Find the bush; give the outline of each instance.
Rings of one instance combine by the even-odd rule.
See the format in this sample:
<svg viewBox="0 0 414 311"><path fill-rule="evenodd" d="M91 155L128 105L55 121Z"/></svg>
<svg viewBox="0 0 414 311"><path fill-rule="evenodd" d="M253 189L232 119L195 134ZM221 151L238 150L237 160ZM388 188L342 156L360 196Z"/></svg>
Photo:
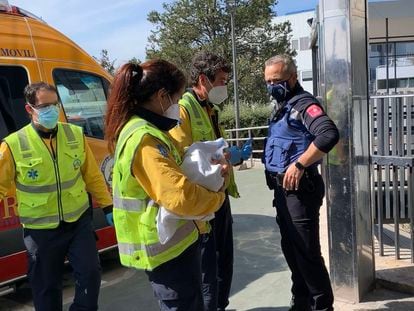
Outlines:
<svg viewBox="0 0 414 311"><path fill-rule="evenodd" d="M248 105L244 103L240 103L240 128L264 126L268 126L268 121L271 111L273 107L270 105L256 104L258 105ZM224 130L233 129L235 128L235 118L234 105L230 104L225 105L220 115L220 123ZM262 137L262 138L267 137L267 129L258 129L252 131L252 136L257 138ZM263 144L264 140L263 139L259 140L255 140L253 144L253 150L263 150ZM245 138L249 135L248 131L239 131L239 138Z"/></svg>

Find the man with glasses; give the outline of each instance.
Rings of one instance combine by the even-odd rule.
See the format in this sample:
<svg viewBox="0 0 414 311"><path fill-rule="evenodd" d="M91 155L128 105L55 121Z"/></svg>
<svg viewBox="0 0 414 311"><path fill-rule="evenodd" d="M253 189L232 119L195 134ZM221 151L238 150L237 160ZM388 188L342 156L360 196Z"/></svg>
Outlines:
<svg viewBox="0 0 414 311"><path fill-rule="evenodd" d="M92 225L92 209L89 203L88 192L94 197L98 205L104 208L108 223L112 225L112 201L104 180L80 127L70 124L58 122L59 114L58 96L55 88L43 82L27 85L24 92L27 103L25 107L31 119L31 123L6 137L0 145L0 201L15 182L19 216L23 227L24 241L28 254L29 267L28 272L29 281L32 289L35 310L50 311L62 310L62 277L65 259L68 259L73 269L76 287L74 301L69 310L96 310L101 278L101 270L97 251L95 234Z"/></svg>

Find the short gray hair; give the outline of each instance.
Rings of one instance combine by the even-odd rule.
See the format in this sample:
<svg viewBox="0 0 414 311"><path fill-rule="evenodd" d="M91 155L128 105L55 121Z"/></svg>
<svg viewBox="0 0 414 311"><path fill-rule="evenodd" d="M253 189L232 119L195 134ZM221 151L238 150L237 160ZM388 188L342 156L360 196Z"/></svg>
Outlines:
<svg viewBox="0 0 414 311"><path fill-rule="evenodd" d="M282 62L284 65L283 69L284 73L287 73L292 74L297 72L297 67L292 57L286 54L280 54L269 58L265 63L265 67L269 66Z"/></svg>

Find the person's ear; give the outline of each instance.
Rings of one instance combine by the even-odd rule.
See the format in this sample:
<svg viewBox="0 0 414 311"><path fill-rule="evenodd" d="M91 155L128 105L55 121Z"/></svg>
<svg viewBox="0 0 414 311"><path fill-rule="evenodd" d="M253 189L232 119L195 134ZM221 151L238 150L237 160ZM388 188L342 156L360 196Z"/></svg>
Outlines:
<svg viewBox="0 0 414 311"><path fill-rule="evenodd" d="M27 102L25 105L25 109L28 114L32 115L33 111L33 109Z"/></svg>

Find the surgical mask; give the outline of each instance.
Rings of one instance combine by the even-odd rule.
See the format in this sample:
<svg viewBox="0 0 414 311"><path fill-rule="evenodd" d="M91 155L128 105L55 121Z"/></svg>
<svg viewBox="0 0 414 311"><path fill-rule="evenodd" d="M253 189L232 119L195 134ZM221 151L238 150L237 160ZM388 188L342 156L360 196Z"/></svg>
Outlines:
<svg viewBox="0 0 414 311"><path fill-rule="evenodd" d="M167 110L163 111L163 116L171 119L176 120L179 122L181 121L180 117L180 113L179 104L173 102L169 94L167 94L171 105L169 107Z"/></svg>
<svg viewBox="0 0 414 311"><path fill-rule="evenodd" d="M213 104L218 105L228 98L228 90L226 85L222 86L213 86L209 79L208 81L211 86L212 87L208 93L208 100Z"/></svg>
<svg viewBox="0 0 414 311"><path fill-rule="evenodd" d="M267 90L268 92L273 98L275 100L279 103L281 103L285 101L289 92L291 91L287 80L274 84L267 84Z"/></svg>
<svg viewBox="0 0 414 311"><path fill-rule="evenodd" d="M48 105L50 106L39 108L35 108L31 106L33 110L37 113L38 117L38 121L37 123L47 129L54 129L56 126L58 121L59 115L59 106L57 105Z"/></svg>

